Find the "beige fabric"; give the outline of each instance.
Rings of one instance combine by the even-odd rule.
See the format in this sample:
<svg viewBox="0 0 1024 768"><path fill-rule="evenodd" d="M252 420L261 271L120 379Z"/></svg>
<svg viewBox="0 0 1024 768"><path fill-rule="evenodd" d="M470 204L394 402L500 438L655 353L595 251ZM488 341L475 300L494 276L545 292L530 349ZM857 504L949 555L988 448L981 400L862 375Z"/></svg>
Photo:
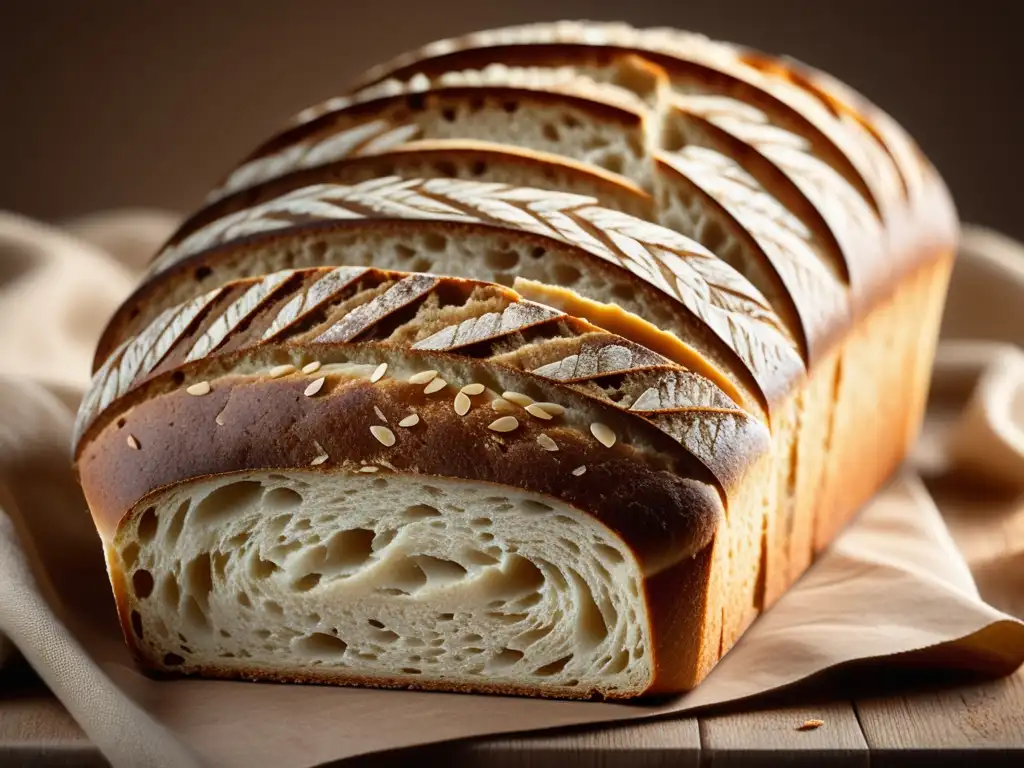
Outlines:
<svg viewBox="0 0 1024 768"><path fill-rule="evenodd" d="M945 335L996 341L944 344L937 368L935 407L914 461L965 545L962 557L920 477L909 469L899 475L796 586L754 626L697 691L669 702L639 706L234 682L149 680L134 670L116 627L98 539L68 466L67 441L76 401L87 378L94 340L145 259L170 232L174 218L158 212L133 211L89 217L60 230L0 213L0 530L0 637L6 633L114 765L308 766L366 752L454 738L668 714L763 693L839 666L873 664L899 653L899 662L962 667L1006 675L1024 661L1024 624L987 603L1024 616L1024 506L968 485L967 480L1014 485L1024 476L1024 393L1024 325L1019 320L1024 294L1024 255L1019 247L982 231L969 232L954 278ZM950 456L961 470L949 473ZM944 449L954 435L956 450Z"/></svg>

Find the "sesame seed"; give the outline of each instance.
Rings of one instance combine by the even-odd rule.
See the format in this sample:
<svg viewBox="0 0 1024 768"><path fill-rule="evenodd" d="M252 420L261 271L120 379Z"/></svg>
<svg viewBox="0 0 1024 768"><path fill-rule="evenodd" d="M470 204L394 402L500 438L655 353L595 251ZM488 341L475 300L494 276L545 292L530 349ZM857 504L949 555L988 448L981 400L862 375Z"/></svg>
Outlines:
<svg viewBox="0 0 1024 768"><path fill-rule="evenodd" d="M382 411L378 406L374 406L375 413L379 419L385 423L389 423L386 417Z"/></svg>
<svg viewBox="0 0 1024 768"><path fill-rule="evenodd" d="M380 363L374 371L370 378L370 383L375 383L379 381L384 375L388 367L388 363Z"/></svg>
<svg viewBox="0 0 1024 768"><path fill-rule="evenodd" d="M389 428L378 425L374 425L369 428L372 434L382 445L389 447L394 445L396 441L395 435Z"/></svg>
<svg viewBox="0 0 1024 768"><path fill-rule="evenodd" d="M194 396L202 396L207 394L211 391L211 387L208 381L204 381L197 383L186 388L187 393Z"/></svg>
<svg viewBox="0 0 1024 768"><path fill-rule="evenodd" d="M325 377L320 377L311 382L304 391L305 396L311 397L317 394L322 388L325 381Z"/></svg>
<svg viewBox="0 0 1024 768"><path fill-rule="evenodd" d="M435 370L427 370L425 371L419 372L409 377L408 381L413 384L426 384L435 378L439 373Z"/></svg>
<svg viewBox="0 0 1024 768"><path fill-rule="evenodd" d="M502 398L497 398L491 402L491 406L495 411L503 413L509 413L514 411L515 407L512 403Z"/></svg>
<svg viewBox="0 0 1024 768"><path fill-rule="evenodd" d="M420 419L419 415L415 413L405 417L398 422L399 426L408 428L414 426L419 423Z"/></svg>
<svg viewBox="0 0 1024 768"><path fill-rule="evenodd" d="M295 366L291 364L281 364L270 369L269 374L270 378L278 378L290 374L296 370Z"/></svg>
<svg viewBox="0 0 1024 768"><path fill-rule="evenodd" d="M454 400L454 411L460 416L466 415L469 411L472 405L470 398L464 392L460 391L456 396Z"/></svg>
<svg viewBox="0 0 1024 768"><path fill-rule="evenodd" d="M215 418L215 423L219 426L224 426L225 424L224 420L223 419L223 413L219 413Z"/></svg>
<svg viewBox="0 0 1024 768"><path fill-rule="evenodd" d="M526 407L526 412L537 418L545 420L549 420L553 418L551 413L546 410L539 404L536 403L532 403Z"/></svg>
<svg viewBox="0 0 1024 768"><path fill-rule="evenodd" d="M586 465L582 465L572 470L572 475L579 477L583 475L587 470Z"/></svg>
<svg viewBox="0 0 1024 768"><path fill-rule="evenodd" d="M564 414L566 410L564 407L556 403L548 402L539 402L535 404L552 416L560 416Z"/></svg>
<svg viewBox="0 0 1024 768"><path fill-rule="evenodd" d="M502 397L506 400L520 406L525 407L533 403L533 399L524 394L512 391L507 391L502 393Z"/></svg>
<svg viewBox="0 0 1024 768"><path fill-rule="evenodd" d="M537 442L545 451L554 452L558 451L558 447L554 440L546 434L542 433L537 437Z"/></svg>
<svg viewBox="0 0 1024 768"><path fill-rule="evenodd" d="M361 467L358 471L362 473L374 473L379 471L379 467L372 465L368 465Z"/></svg>
<svg viewBox="0 0 1024 768"><path fill-rule="evenodd" d="M318 466L324 463L328 460L329 456L326 454L320 454L311 461L310 464L312 466Z"/></svg>
<svg viewBox="0 0 1024 768"><path fill-rule="evenodd" d="M595 422L590 424L590 430L594 437L605 447L610 448L615 444L617 437L614 431L606 425L598 422Z"/></svg>
<svg viewBox="0 0 1024 768"><path fill-rule="evenodd" d="M302 367L301 371L305 374L311 374L317 371L321 368L321 361L314 361Z"/></svg>
<svg viewBox="0 0 1024 768"><path fill-rule="evenodd" d="M432 394L439 391L447 386L447 382L443 379L439 377L432 379L423 390L424 394Z"/></svg>
<svg viewBox="0 0 1024 768"><path fill-rule="evenodd" d="M140 450L140 445L137 439L132 435L128 435L126 439L127 445L131 448L135 450Z"/></svg>
<svg viewBox="0 0 1024 768"><path fill-rule="evenodd" d="M488 425L488 428L494 431L501 432L510 432L518 428L519 424L518 420L512 416L505 416L497 419Z"/></svg>
<svg viewBox="0 0 1024 768"><path fill-rule="evenodd" d="M813 730L818 728L824 725L824 721L819 719L808 719L803 724L798 727L798 730Z"/></svg>
<svg viewBox="0 0 1024 768"><path fill-rule="evenodd" d="M462 387L461 392L462 392L469 396L475 396L483 393L485 389L484 385L480 383L472 383Z"/></svg>

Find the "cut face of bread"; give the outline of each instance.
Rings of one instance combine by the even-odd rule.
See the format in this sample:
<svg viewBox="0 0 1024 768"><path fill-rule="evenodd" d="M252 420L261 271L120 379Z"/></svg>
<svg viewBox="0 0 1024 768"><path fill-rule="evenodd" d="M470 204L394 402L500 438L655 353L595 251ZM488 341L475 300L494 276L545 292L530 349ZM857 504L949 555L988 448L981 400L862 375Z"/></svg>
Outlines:
<svg viewBox="0 0 1024 768"><path fill-rule="evenodd" d="M390 473L377 477L339 472L290 472L244 473L183 483L144 499L121 527L109 554L112 573L118 574L131 640L151 668L172 672L362 683L383 686L439 687L573 697L637 695L649 686L653 673L650 631L643 594L643 569L621 539L588 515L556 499L490 485Z"/></svg>
<svg viewBox="0 0 1024 768"><path fill-rule="evenodd" d="M370 70L356 83L356 90L380 86L381 81L407 79L415 75L428 76L445 71L485 67L498 60L509 66L574 68L595 79L616 81L615 68L608 63L623 56L638 55L669 73L674 88L682 94L702 94L735 98L764 110L775 125L806 140L817 155L837 171L877 209L886 214L896 211L906 198L901 192L907 180L920 175L921 153L903 151L912 144L905 132L880 110L824 74L800 64L674 29L638 29L619 23L555 22L483 31L436 42ZM316 118L321 110L313 107L296 116L299 124Z"/></svg>

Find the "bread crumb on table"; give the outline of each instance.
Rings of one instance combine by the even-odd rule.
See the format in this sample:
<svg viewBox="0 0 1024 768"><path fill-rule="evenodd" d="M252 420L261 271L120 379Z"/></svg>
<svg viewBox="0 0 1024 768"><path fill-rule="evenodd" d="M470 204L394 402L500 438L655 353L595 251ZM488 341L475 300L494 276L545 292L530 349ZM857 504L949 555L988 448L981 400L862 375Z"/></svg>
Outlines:
<svg viewBox="0 0 1024 768"><path fill-rule="evenodd" d="M824 721L819 719L808 719L796 729L798 730L805 731L810 730L814 730L824 725Z"/></svg>

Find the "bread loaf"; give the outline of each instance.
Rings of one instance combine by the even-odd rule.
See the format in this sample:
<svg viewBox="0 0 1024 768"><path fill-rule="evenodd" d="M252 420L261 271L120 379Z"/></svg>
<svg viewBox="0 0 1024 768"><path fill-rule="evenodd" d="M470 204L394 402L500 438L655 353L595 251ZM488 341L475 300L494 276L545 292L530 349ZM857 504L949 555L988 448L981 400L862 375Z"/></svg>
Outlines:
<svg viewBox="0 0 1024 768"><path fill-rule="evenodd" d="M305 111L232 170L153 259L140 285L115 314L98 344L94 379L80 409L74 440L76 466L101 537L127 642L149 672L555 696L624 698L689 690L805 569L902 458L918 429L956 235L956 214L938 175L897 125L860 96L806 66L685 33L600 24L560 23L499 30L438 43L368 72L351 92Z"/></svg>

